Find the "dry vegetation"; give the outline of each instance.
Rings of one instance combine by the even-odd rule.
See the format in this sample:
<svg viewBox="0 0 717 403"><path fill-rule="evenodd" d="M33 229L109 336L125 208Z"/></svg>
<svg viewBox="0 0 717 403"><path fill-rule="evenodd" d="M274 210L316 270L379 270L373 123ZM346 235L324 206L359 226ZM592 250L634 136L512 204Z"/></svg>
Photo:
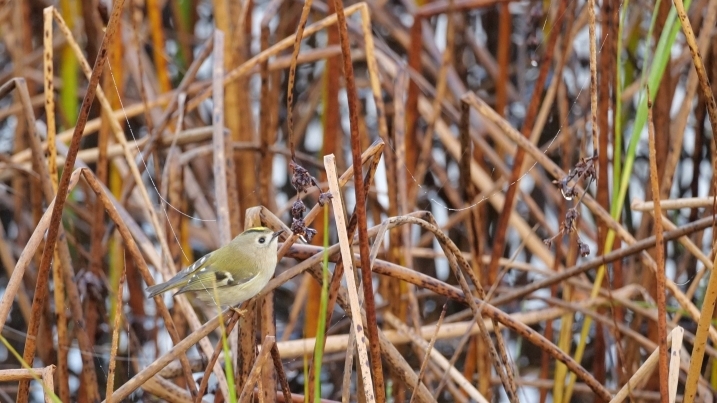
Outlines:
<svg viewBox="0 0 717 403"><path fill-rule="evenodd" d="M472 0L329 2L202 0L7 0L0 2L0 177L0 254L1 401L197 401L317 401L323 399L366 402L447 401L712 401L717 385L717 331L713 325L717 280L713 273L713 232L716 106L710 81L717 82L716 0L547 1ZM247 228L260 225L286 229L275 278L242 315L197 307L186 296L146 299L145 286L163 280Z"/></svg>

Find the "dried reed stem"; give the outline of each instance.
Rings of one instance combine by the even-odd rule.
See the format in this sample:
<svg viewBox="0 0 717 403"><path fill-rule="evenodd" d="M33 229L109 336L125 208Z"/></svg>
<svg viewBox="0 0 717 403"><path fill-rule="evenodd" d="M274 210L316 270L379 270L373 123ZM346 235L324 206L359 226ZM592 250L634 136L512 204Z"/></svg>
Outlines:
<svg viewBox="0 0 717 403"><path fill-rule="evenodd" d="M216 316L175 345L168 353L162 356L143 369L128 381L115 391L113 398L120 401L128 396L168 364L181 355L200 340L206 336L219 326L220 317ZM229 319L230 311L222 313L221 320L225 321Z"/></svg>
<svg viewBox="0 0 717 403"><path fill-rule="evenodd" d="M430 342L426 342L411 329L391 314L387 312L385 319L401 333L408 336L414 344L418 345L421 350L425 352L425 356L421 367L424 368L426 362L430 359L435 361L441 369L446 370L456 382L458 387L472 399L480 403L488 403L488 400L479 393L475 388L470 381L465 378L455 367L449 365L449 361L437 351L432 349L440 324L440 320L435 326L435 330ZM416 395L415 393L411 395L411 402ZM419 381L421 377L422 371L419 371Z"/></svg>
<svg viewBox="0 0 717 403"><path fill-rule="evenodd" d="M335 158L331 155L326 155L324 160L330 191L333 196L331 200L341 247L341 254L343 259L345 279L349 297L353 328L356 335L356 342L359 358L358 362L364 387L365 398L367 403L374 403L376 400L374 392L372 377L367 350L364 326L361 322L361 316L352 261L351 243L346 228L346 222L338 177L335 166ZM363 271L370 272L367 266ZM360 161L360 157L353 160Z"/></svg>
<svg viewBox="0 0 717 403"><path fill-rule="evenodd" d="M654 221L656 245L656 258L657 262L656 271L656 299L658 314L657 327L658 325L658 345L660 350L659 363L659 384L662 403L668 403L668 364L666 318L665 271L665 244L662 226L662 212L660 202L660 192L658 180L658 176L655 146L655 138L654 125L652 117L652 103L649 95L650 91L648 86L647 92L648 104L648 125L650 164L650 179L652 194L655 201L654 206Z"/></svg>
<svg viewBox="0 0 717 403"><path fill-rule="evenodd" d="M658 346L651 354L618 392L615 396L610 399L610 403L619 403L628 398L632 390L640 388L648 379L659 362L660 349ZM669 343L675 335L685 331L680 327L676 327L667 337L667 342Z"/></svg>
<svg viewBox="0 0 717 403"><path fill-rule="evenodd" d="M117 285L116 296L117 300L115 305L113 329L112 334L112 341L110 351L109 369L108 369L105 398L108 403L112 403L112 395L114 391L114 380L116 364L116 358L119 341L119 334L121 322L123 302L123 293L126 276L126 272L124 270Z"/></svg>

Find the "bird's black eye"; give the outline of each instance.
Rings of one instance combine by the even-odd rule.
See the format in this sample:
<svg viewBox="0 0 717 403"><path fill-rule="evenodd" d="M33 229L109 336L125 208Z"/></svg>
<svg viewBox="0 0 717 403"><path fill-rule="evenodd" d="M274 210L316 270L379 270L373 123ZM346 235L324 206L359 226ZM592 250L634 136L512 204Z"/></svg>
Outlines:
<svg viewBox="0 0 717 403"><path fill-rule="evenodd" d="M258 241L260 244L264 244L266 240L266 237L260 237L258 240Z"/></svg>

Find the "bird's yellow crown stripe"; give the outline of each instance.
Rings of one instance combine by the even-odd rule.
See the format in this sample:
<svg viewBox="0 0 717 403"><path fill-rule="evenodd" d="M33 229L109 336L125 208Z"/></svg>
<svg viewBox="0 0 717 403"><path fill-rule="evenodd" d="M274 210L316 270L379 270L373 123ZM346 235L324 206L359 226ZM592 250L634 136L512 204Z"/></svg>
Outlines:
<svg viewBox="0 0 717 403"><path fill-rule="evenodd" d="M260 232L271 231L271 229L267 227L253 227L248 229L244 232Z"/></svg>

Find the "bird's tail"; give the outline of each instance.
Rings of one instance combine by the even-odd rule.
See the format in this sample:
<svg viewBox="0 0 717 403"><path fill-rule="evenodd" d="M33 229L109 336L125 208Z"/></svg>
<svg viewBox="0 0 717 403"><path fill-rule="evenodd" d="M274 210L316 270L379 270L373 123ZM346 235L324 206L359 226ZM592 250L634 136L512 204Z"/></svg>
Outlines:
<svg viewBox="0 0 717 403"><path fill-rule="evenodd" d="M153 286L147 287L146 290L149 294L149 298L152 298L167 291L186 285L187 279L182 277L177 276L164 283L157 284Z"/></svg>

